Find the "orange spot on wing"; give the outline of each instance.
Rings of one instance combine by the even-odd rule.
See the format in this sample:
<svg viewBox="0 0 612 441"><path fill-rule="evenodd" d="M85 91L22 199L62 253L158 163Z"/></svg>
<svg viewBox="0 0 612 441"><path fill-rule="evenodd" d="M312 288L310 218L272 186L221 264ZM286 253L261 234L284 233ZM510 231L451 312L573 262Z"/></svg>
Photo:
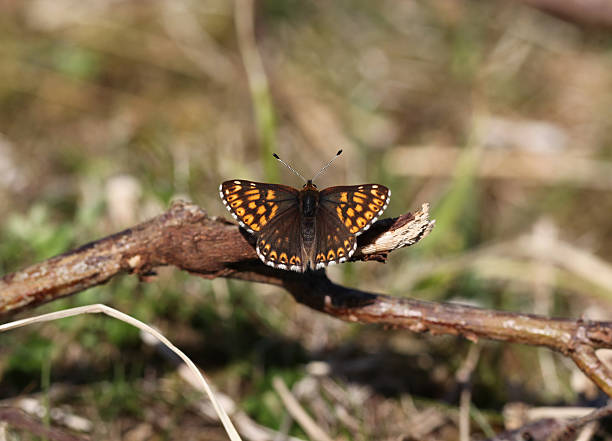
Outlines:
<svg viewBox="0 0 612 441"><path fill-rule="evenodd" d="M262 227L266 225L267 224L267 220L265 216L261 216L259 220L259 222L261 226Z"/></svg>
<svg viewBox="0 0 612 441"><path fill-rule="evenodd" d="M370 211L366 211L364 214L364 215L367 220L371 220L374 216L374 214Z"/></svg>
<svg viewBox="0 0 612 441"><path fill-rule="evenodd" d="M351 226L352 224L352 222L350 218L347 218L344 224L347 228Z"/></svg>
<svg viewBox="0 0 612 441"><path fill-rule="evenodd" d="M342 214L342 209L339 207L337 207L336 210L338 216L341 222L345 221L344 220L343 213Z"/></svg>
<svg viewBox="0 0 612 441"><path fill-rule="evenodd" d="M327 256L327 260L330 261L335 259L335 254L334 250L329 250Z"/></svg>
<svg viewBox="0 0 612 441"><path fill-rule="evenodd" d="M361 228L363 228L367 223L366 219L362 217L358 217L356 221L358 226Z"/></svg>
<svg viewBox="0 0 612 441"><path fill-rule="evenodd" d="M241 217L245 214L245 209L242 207L240 207L235 210L237 215Z"/></svg>
<svg viewBox="0 0 612 441"><path fill-rule="evenodd" d="M286 263L288 262L288 258L287 254L283 252L284 253L281 253L279 257L279 261L282 263Z"/></svg>
<svg viewBox="0 0 612 441"><path fill-rule="evenodd" d="M258 224L254 223L250 225L250 228L255 231L260 231L260 228Z"/></svg>
<svg viewBox="0 0 612 441"><path fill-rule="evenodd" d="M348 202L347 196L347 192L342 192L340 196L340 201L342 202L346 202L344 203Z"/></svg>
<svg viewBox="0 0 612 441"><path fill-rule="evenodd" d="M353 209L349 207L347 210L347 214L349 217L353 217L355 214L354 210Z"/></svg>
<svg viewBox="0 0 612 441"><path fill-rule="evenodd" d="M264 214L266 211L266 207L264 205L260 205L258 209L257 210L257 214L260 215Z"/></svg>
<svg viewBox="0 0 612 441"><path fill-rule="evenodd" d="M255 209L257 205L255 202L251 201L250 203L249 201L248 207L251 209Z"/></svg>
<svg viewBox="0 0 612 441"><path fill-rule="evenodd" d="M274 199L276 195L274 190L269 189L267 192L266 199Z"/></svg>
<svg viewBox="0 0 612 441"><path fill-rule="evenodd" d="M238 195L236 194L232 194L226 197L226 201L231 202L238 198Z"/></svg>
<svg viewBox="0 0 612 441"><path fill-rule="evenodd" d="M355 192L354 195L354 197L365 198L367 197L367 195L361 192Z"/></svg>
<svg viewBox="0 0 612 441"><path fill-rule="evenodd" d="M230 206L233 208L239 207L242 203L243 201L239 199L230 203Z"/></svg>
<svg viewBox="0 0 612 441"><path fill-rule="evenodd" d="M370 193L377 198L383 198L383 193L376 189L372 189L371 188Z"/></svg>
<svg viewBox="0 0 612 441"><path fill-rule="evenodd" d="M359 230L359 227L355 226L352 226L349 230L349 232L354 234L355 233Z"/></svg>
<svg viewBox="0 0 612 441"><path fill-rule="evenodd" d="M250 189L252 190L248 190L243 194L248 195L259 194L259 190L257 189Z"/></svg>
<svg viewBox="0 0 612 441"><path fill-rule="evenodd" d="M271 251L269 256L270 260L274 260L273 261L277 259L278 257L277 253L274 249L273 251Z"/></svg>
<svg viewBox="0 0 612 441"><path fill-rule="evenodd" d="M357 197L353 197L353 202L357 203L358 204L363 203L365 199Z"/></svg>
<svg viewBox="0 0 612 441"><path fill-rule="evenodd" d="M377 212L380 208L376 205L372 203L371 202L368 206L370 210L375 211L373 212Z"/></svg>
<svg viewBox="0 0 612 441"><path fill-rule="evenodd" d="M373 203L381 207L384 205L384 201L380 199L373 199Z"/></svg>
<svg viewBox="0 0 612 441"><path fill-rule="evenodd" d="M254 218L255 217L251 214L246 214L242 219L242 221L248 225L249 225L253 222Z"/></svg>

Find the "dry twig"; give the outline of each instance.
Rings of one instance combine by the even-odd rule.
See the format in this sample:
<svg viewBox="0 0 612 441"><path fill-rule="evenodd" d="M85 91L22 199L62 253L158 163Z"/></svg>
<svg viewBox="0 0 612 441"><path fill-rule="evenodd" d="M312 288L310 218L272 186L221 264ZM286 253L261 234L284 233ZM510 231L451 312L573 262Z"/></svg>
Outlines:
<svg viewBox="0 0 612 441"><path fill-rule="evenodd" d="M280 377L273 377L273 384L274 388L279 395L284 405L289 413L300 425L309 436L312 439L316 441L332 441L332 439L322 428L318 426L314 419L308 414L291 392Z"/></svg>
<svg viewBox="0 0 612 441"><path fill-rule="evenodd" d="M589 409L581 408L546 408L532 409L537 412L527 411L536 420L525 424L518 428L497 434L496 436L488 439L488 441L520 441L528 439L535 441L565 441L583 439L590 439L590 435L592 435L597 426L596 424L598 420L612 415L612 403L605 406L588 412ZM580 437L579 433L585 433L584 437ZM578 415L582 416L571 418L568 417Z"/></svg>
<svg viewBox="0 0 612 441"><path fill-rule="evenodd" d="M596 355L596 349L612 347L612 322L556 319L535 315L486 310L457 304L434 303L365 292L335 284L327 278L324 271L298 273L269 268L258 259L253 246L253 238L235 225L220 219L211 219L196 205L176 202L169 211L147 222L4 277L0 281L0 312L8 313L78 292L92 286L104 283L120 273L134 273L142 277L150 276L157 266L172 265L206 278L228 277L282 286L300 302L320 311L348 321L366 323L380 323L419 332L460 335L476 342L479 337L547 347L572 358L579 368L607 394L612 397L612 374ZM380 220L366 233L359 236L358 249L351 260L372 260L385 261L389 251L415 243L431 231L433 224L428 215L428 206L424 205L421 211L396 218Z"/></svg>
<svg viewBox="0 0 612 441"><path fill-rule="evenodd" d="M44 423L20 410L20 409L8 407L0 407L0 421L6 422L8 426L28 432L32 434L46 439L52 441L85 441L91 439L88 437L78 436L62 429L46 427Z"/></svg>

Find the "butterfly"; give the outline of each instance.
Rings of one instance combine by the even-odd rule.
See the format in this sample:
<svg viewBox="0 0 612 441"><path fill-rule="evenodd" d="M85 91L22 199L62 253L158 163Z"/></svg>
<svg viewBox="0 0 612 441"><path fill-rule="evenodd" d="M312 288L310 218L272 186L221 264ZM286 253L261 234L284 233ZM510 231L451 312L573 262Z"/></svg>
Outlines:
<svg viewBox="0 0 612 441"><path fill-rule="evenodd" d="M378 184L370 184L330 187L319 191L313 180L321 173L342 153L341 149L332 160L311 179L307 180L274 153L274 157L307 182L301 190L285 185L257 182L239 179L224 181L219 188L219 193L224 205L243 228L256 237L256 253L267 266L299 272L321 269L329 265L346 262L357 249L357 236L367 230L387 208L391 193L390 189Z"/></svg>

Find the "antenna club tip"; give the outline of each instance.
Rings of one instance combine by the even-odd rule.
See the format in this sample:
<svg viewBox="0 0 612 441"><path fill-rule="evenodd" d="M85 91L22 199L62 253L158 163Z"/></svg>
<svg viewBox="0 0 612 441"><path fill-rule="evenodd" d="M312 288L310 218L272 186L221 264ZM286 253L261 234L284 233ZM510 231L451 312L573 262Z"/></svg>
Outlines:
<svg viewBox="0 0 612 441"><path fill-rule="evenodd" d="M336 155L337 156L339 156L342 152L344 150L341 149L339 150L338 151Z"/></svg>
<svg viewBox="0 0 612 441"><path fill-rule="evenodd" d="M273 153L273 157L277 159L280 159L278 155L275 153Z"/></svg>

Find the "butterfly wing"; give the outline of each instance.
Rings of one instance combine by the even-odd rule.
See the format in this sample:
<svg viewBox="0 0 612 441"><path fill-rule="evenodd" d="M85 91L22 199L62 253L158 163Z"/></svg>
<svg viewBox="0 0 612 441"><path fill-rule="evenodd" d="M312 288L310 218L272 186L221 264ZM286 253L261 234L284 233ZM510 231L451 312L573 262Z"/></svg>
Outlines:
<svg viewBox="0 0 612 441"><path fill-rule="evenodd" d="M301 236L301 227L298 200L299 194L298 190L288 186L240 180L230 180L222 183L219 188L220 196L225 206L242 227L257 237L256 250L260 259L269 266L301 272L305 270Z"/></svg>
<svg viewBox="0 0 612 441"><path fill-rule="evenodd" d="M316 220L316 234L315 269L319 269L331 264L342 263L352 256L357 246L356 236L367 230L377 219L387 207L390 197L390 189L375 183L355 186L343 186L331 187L321 191L319 199L319 209Z"/></svg>
<svg viewBox="0 0 612 441"><path fill-rule="evenodd" d="M381 185L375 184L365 184L363 185L330 187L321 191L319 204L322 210L330 214L343 225L351 235L358 235L364 232L374 223L387 207L390 199L391 191L387 188Z"/></svg>
<svg viewBox="0 0 612 441"><path fill-rule="evenodd" d="M265 229L267 225L287 211L297 206L298 191L292 187L281 185L256 182L244 180L230 180L222 183L219 188L219 194L225 206L242 227L252 234L257 235Z"/></svg>
<svg viewBox="0 0 612 441"><path fill-rule="evenodd" d="M307 257L302 245L301 224L300 219L299 205L295 204L281 213L269 224L262 231L258 239L256 246L257 253L261 260L267 265L277 268L300 272L304 272L307 267Z"/></svg>
<svg viewBox="0 0 612 441"><path fill-rule="evenodd" d="M339 220L335 213L324 208L320 204L316 217L316 234L315 243L316 247L313 255L315 269L321 269L328 265L345 262L356 251L357 243L355 235L349 232L348 228L342 223Z"/></svg>

